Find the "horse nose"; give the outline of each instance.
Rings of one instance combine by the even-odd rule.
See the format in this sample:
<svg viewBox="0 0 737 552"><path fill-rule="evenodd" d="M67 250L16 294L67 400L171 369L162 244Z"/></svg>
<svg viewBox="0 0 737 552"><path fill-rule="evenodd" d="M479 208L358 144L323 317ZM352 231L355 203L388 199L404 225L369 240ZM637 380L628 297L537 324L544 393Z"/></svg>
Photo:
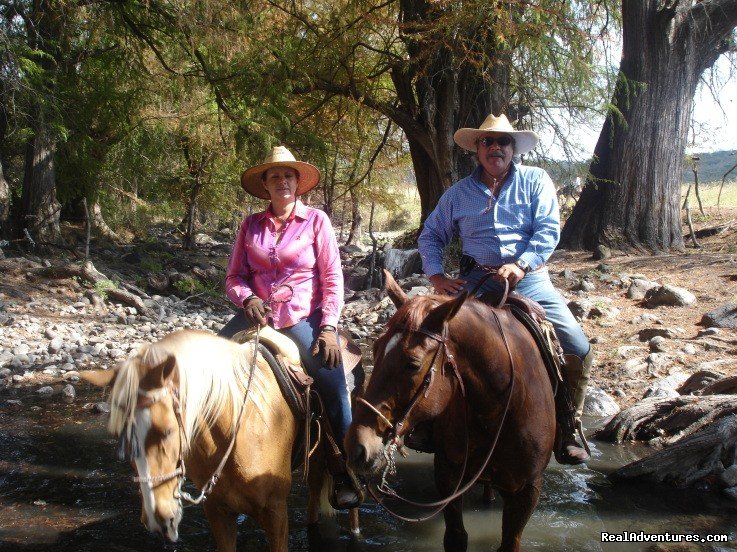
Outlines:
<svg viewBox="0 0 737 552"><path fill-rule="evenodd" d="M366 448L361 442L356 443L351 452L350 457L351 462L356 466L365 466L368 462L368 453Z"/></svg>

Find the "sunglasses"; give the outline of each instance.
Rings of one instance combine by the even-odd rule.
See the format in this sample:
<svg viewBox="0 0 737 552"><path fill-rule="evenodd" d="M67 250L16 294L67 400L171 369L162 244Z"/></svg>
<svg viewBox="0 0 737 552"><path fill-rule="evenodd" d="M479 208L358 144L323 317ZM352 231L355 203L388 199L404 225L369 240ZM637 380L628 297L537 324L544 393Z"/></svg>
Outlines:
<svg viewBox="0 0 737 552"><path fill-rule="evenodd" d="M492 137L494 136L487 136L479 139L478 143L485 147L489 147L495 143L502 147L507 146L513 143L512 137L508 136Z"/></svg>

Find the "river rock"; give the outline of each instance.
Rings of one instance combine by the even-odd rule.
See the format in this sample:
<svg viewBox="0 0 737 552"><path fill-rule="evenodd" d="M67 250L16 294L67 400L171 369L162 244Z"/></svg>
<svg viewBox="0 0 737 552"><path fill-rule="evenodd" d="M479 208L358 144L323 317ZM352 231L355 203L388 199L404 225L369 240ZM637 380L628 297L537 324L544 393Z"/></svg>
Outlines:
<svg viewBox="0 0 737 552"><path fill-rule="evenodd" d="M682 372L676 372L659 380L650 386L644 393L643 398L659 398L676 397L680 395L677 389L688 379L688 375Z"/></svg>
<svg viewBox="0 0 737 552"><path fill-rule="evenodd" d="M732 328L732 329L737 328L737 304L733 303L728 303L706 314L702 317L701 324L707 327Z"/></svg>
<svg viewBox="0 0 737 552"><path fill-rule="evenodd" d="M664 306L687 306L695 303L696 297L689 291L684 288L665 284L665 285L653 288L647 291L643 300L645 305L649 307Z"/></svg>
<svg viewBox="0 0 737 552"><path fill-rule="evenodd" d="M607 417L615 415L620 411L620 407L613 398L600 388L596 387L588 387L586 397L583 409L583 414L587 416L598 417Z"/></svg>
<svg viewBox="0 0 737 552"><path fill-rule="evenodd" d="M647 280L636 278L631 283L626 294L627 298L634 300L639 300L643 299L649 290L659 286L658 283Z"/></svg>
<svg viewBox="0 0 737 552"><path fill-rule="evenodd" d="M410 249L406 250L390 248L385 251L384 268L391 273L395 279L408 277L413 274L422 272L422 261L418 249Z"/></svg>

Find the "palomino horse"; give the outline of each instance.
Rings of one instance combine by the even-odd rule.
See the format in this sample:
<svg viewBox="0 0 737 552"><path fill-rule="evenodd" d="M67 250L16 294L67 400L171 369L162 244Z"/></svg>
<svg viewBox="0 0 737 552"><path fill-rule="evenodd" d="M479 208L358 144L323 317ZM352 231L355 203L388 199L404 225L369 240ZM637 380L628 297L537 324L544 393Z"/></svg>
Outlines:
<svg viewBox="0 0 737 552"><path fill-rule="evenodd" d="M462 495L476 480L490 483L504 499L501 551L519 551L521 534L539 499L544 471L551 457L555 433L555 415L552 389L543 361L530 334L507 309L496 309L464 295L454 298L439 296L416 297L410 300L387 273L387 290L398 310L374 345L375 365L363 397L355 406L353 419L345 443L350 465L359 473L368 474L383 468L404 437L420 422L431 422L435 454L435 480L439 493L448 500L433 504L443 508L445 523L444 547L446 551L466 551L468 538L462 520Z"/></svg>
<svg viewBox="0 0 737 552"><path fill-rule="evenodd" d="M260 355L254 365L254 342L239 344L203 331L183 330L168 335L158 342L143 347L115 370L86 371L81 374L85 380L100 386L114 384L110 395L111 411L108 429L121 438L121 452L133 463L142 496L142 521L147 528L173 542L178 539L178 526L182 517L182 485L185 473L200 488L214 484L203 506L219 551L234 551L236 546L236 518L239 512L251 516L265 531L270 551L286 552L288 539L287 499L292 479L291 456L301 425L291 411L268 364ZM328 482L324 467L311 467L309 478L308 523L316 523L319 510L327 511L327 492L322 489ZM357 509L351 512L352 529L357 532ZM219 477L211 477L222 467Z"/></svg>

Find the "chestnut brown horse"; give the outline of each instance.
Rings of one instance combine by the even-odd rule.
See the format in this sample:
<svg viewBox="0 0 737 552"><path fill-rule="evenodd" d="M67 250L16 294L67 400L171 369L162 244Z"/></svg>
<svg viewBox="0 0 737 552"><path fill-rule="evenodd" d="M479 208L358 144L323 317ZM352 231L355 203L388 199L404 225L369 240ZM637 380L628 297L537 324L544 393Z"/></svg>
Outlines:
<svg viewBox="0 0 737 552"><path fill-rule="evenodd" d="M440 495L450 499L443 509L445 524L444 546L446 551L466 551L468 538L462 520L462 493L476 480L491 484L503 498L502 542L499 551L518 551L523 530L539 500L544 471L551 457L555 433L555 415L552 388L542 359L530 334L507 309L496 309L464 295L454 298L443 296L425 296L409 299L388 274L386 289L398 309L374 345L375 365L363 397L357 403L345 443L350 465L358 472L367 475L383 468L402 439L420 422L431 423L435 454L435 481Z"/></svg>
<svg viewBox="0 0 737 552"><path fill-rule="evenodd" d="M81 374L85 380L100 386L114 384L110 395L111 411L108 430L121 438L121 453L132 462L142 497L142 522L150 531L159 533L172 543L178 539L178 527L182 517L182 498L191 498L181 489L185 474L200 489L211 485L211 491L203 505L219 551L234 551L236 546L236 520L238 513L246 513L265 530L269 551L287 552L287 499L292 480L292 451L301 427L283 396L273 373L264 359L254 355L254 342L239 344L204 331L182 330L168 335L156 343L146 345L116 369L88 371ZM324 467L311 464L309 479L308 523L316 522L320 508L327 513L327 487L329 483ZM357 508L351 512L352 530L357 533ZM312 458L319 461L319 453Z"/></svg>

